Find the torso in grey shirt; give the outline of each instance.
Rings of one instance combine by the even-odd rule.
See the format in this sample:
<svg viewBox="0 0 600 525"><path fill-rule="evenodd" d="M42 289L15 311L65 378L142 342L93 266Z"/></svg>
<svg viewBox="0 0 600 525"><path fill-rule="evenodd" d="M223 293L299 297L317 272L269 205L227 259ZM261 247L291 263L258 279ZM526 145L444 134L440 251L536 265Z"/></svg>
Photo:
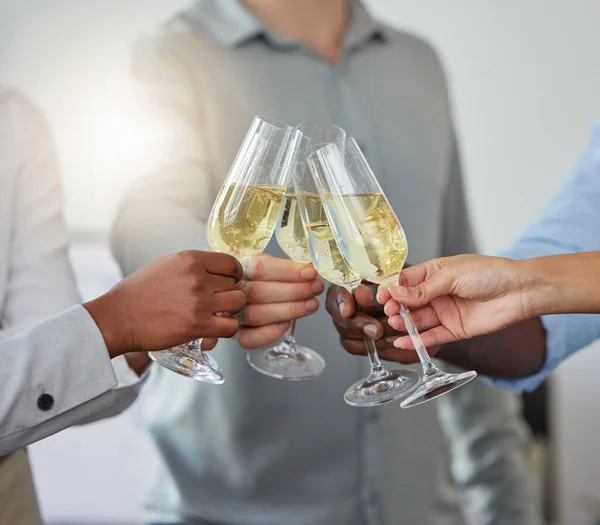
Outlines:
<svg viewBox="0 0 600 525"><path fill-rule="evenodd" d="M353 3L352 24L346 38L344 58L334 66L298 45L266 30L233 0L205 0L173 20L160 35L135 46L130 65L137 91L127 103L153 117L160 129L160 151L148 147L152 166L122 204L114 235L115 253L126 273L157 257L180 249L205 247L204 225L214 199L254 115L267 115L295 125L308 119L337 123L358 140L408 235L410 261L418 262L444 253L470 251L470 236L443 72L434 51L421 40L374 23L359 3ZM384 514L393 515L388 524L464 523L456 492L450 485L449 442L443 438L435 410L445 405L459 428L477 424L495 455L522 445L518 437L504 446L507 426L520 436L514 400L480 383L437 403L402 413L396 403L381 409L360 410L346 406L341 395L348 386L366 373L366 361L344 354L328 315L322 310L298 323L296 335L301 343L319 351L328 362L322 377L306 382L277 381L256 373L246 363L245 352L233 341L221 341L215 354L227 378L223 387L198 384L156 366L146 397L147 423L162 455L146 501L148 520L231 525L373 525L384 523ZM516 467L499 457L497 476L503 495ZM497 503L516 508L521 497L516 491ZM273 242L267 252L282 255ZM467 458L470 442L466 437L463 446ZM506 523L532 523L515 519Z"/></svg>

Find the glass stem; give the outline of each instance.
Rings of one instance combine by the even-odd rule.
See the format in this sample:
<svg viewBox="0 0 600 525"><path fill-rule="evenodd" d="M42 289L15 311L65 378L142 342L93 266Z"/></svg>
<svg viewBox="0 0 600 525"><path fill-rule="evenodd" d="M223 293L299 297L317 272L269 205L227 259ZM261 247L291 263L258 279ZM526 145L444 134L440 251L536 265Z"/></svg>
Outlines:
<svg viewBox="0 0 600 525"><path fill-rule="evenodd" d="M377 349L375 340L370 339L365 336L364 340L371 367L371 371L368 378L368 382L374 382L383 379L389 375L388 371L381 363ZM361 312L363 311L360 306L356 302L356 311ZM346 288L347 291L353 295L354 288Z"/></svg>
<svg viewBox="0 0 600 525"><path fill-rule="evenodd" d="M199 363L203 363L205 361L201 346L202 342L202 339L196 339L188 344L181 350L181 354Z"/></svg>
<svg viewBox="0 0 600 525"><path fill-rule="evenodd" d="M400 314L404 321L410 337L420 360L425 378L430 377L440 372L433 362L426 349L423 343L419 333L413 321L409 311L405 308L404 304L400 306Z"/></svg>
<svg viewBox="0 0 600 525"><path fill-rule="evenodd" d="M369 375L368 381L371 382L385 378L389 374L387 370L382 366L377 350L375 341L364 336L364 340L370 362L371 367L371 371Z"/></svg>
<svg viewBox="0 0 600 525"><path fill-rule="evenodd" d="M286 344L288 353L296 353L296 343L295 336L296 320L291 320L290 326L286 332L283 337L283 342Z"/></svg>

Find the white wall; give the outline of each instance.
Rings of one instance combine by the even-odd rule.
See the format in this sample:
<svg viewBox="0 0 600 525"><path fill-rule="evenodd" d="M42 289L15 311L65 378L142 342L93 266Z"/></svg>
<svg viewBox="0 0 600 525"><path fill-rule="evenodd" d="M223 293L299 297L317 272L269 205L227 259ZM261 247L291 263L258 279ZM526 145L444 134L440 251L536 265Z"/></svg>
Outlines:
<svg viewBox="0 0 600 525"><path fill-rule="evenodd" d="M483 249L490 252L506 246L535 215L553 193L585 149L590 125L600 119L600 69L598 65L600 3L596 0L505 0L498 2L475 0L370 0L374 9L392 23L424 35L442 51L451 82L474 218ZM77 229L106 229L121 183L105 179L100 168L103 152L98 152L91 126L101 108L99 102L104 72L113 57L132 37L184 2L175 0L0 0L0 83L8 80L29 92L47 111L57 134L67 185L70 223ZM143 454L132 445L139 437L126 419L60 436L40 447L36 459L42 490L42 499L49 516L67 515L74 497L82 513L87 508L131 517L136 501L123 497L143 480ZM581 503L600 483L600 456L595 445L600 441L599 409L600 387L593 374L600 364L600 353L585 353L568 363L557 376L558 398L556 413L564 524L587 525L585 507ZM86 437L85 445L78 444L90 457L76 461L77 468L60 487L56 479L55 465L73 451L73 436ZM118 456L114 436L118 427L126 438ZM109 494L118 498L110 510L98 502ZM107 489L101 485L111 471L118 473ZM83 523L83 515L75 513L78 523ZM126 475L120 470L125 463L129 465ZM103 451L99 458L94 451Z"/></svg>

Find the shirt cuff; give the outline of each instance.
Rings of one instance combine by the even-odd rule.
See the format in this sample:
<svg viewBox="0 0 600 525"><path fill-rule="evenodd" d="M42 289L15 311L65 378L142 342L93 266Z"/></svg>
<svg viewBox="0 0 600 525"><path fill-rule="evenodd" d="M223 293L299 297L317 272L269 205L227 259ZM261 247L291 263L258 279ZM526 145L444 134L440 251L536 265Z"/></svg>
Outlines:
<svg viewBox="0 0 600 525"><path fill-rule="evenodd" d="M544 381L568 355L569 351L568 346L567 328L568 316L562 315L554 315L544 316L540 318L546 333L546 361L542 368L537 372L527 377L511 380L488 378L483 378L488 382L500 388L511 391L516 393L520 393L532 391L539 387Z"/></svg>
<svg viewBox="0 0 600 525"><path fill-rule="evenodd" d="M125 356L122 355L112 359L112 366L118 381L117 388L124 388L137 385L139 383L145 380L149 372L150 366L148 366L140 376L130 366Z"/></svg>

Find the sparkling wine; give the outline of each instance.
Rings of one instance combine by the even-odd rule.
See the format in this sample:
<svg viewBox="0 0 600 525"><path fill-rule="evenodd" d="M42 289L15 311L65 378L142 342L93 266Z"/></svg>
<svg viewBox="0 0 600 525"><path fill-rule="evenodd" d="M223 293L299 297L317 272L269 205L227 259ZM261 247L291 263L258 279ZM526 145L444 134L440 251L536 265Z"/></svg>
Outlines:
<svg viewBox="0 0 600 525"><path fill-rule="evenodd" d="M207 225L207 236L212 249L219 252L228 253L244 263L263 252L273 234L286 191L285 186L242 186L233 184L222 189L212 210Z"/></svg>
<svg viewBox="0 0 600 525"><path fill-rule="evenodd" d="M406 260L408 249L406 238L399 221L384 195L379 193L368 194L346 195L324 199L324 204L328 209L332 226L338 234L340 251L353 271L363 279L380 284L396 282Z"/></svg>
<svg viewBox="0 0 600 525"><path fill-rule="evenodd" d="M297 197L293 194L287 194L281 214L281 218L276 229L276 237L279 245L290 259L300 262L311 262L311 257L308 245L306 234L299 211Z"/></svg>
<svg viewBox="0 0 600 525"><path fill-rule="evenodd" d="M309 248L311 259L318 273L325 279L334 284L348 288L355 288L360 282L360 278L349 267L340 252L325 212L321 199L318 195L302 194L299 203Z"/></svg>

